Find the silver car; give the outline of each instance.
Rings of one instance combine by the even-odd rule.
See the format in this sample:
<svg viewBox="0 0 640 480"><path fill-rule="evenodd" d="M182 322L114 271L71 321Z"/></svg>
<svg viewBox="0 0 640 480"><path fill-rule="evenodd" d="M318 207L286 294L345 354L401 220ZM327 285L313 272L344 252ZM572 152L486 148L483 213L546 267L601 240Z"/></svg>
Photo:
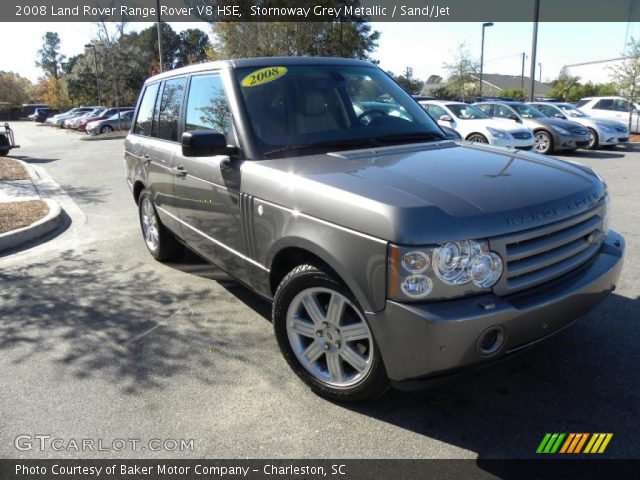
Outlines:
<svg viewBox="0 0 640 480"><path fill-rule="evenodd" d="M605 118L600 118L589 115L569 103L533 102L528 103L533 106L544 114L552 118L569 119L587 128L589 135L589 142L588 149L595 149L601 146L606 147L613 147L617 145L625 145L629 140L629 131L626 125L621 122Z"/></svg>
<svg viewBox="0 0 640 480"><path fill-rule="evenodd" d="M608 226L608 188L595 172L587 167L532 153L450 140L426 111L379 67L360 60L310 57L273 57L204 63L165 72L146 80L131 129L125 140L125 168L145 246L156 260L168 260L186 246L233 276L237 281L272 303L273 328L280 350L294 372L317 393L334 400L359 401L379 396L390 387L412 388L429 379L509 355L565 328L598 304L615 288L622 266L624 239ZM223 326L211 336L226 334ZM256 352L238 353L254 359ZM225 322L241 321L228 315Z"/></svg>
<svg viewBox="0 0 640 480"><path fill-rule="evenodd" d="M91 122L86 125L86 133L90 134L90 135L105 134L120 130L127 130L130 128L133 117L133 110L128 110L130 111L122 112L118 115L117 113L107 119Z"/></svg>
<svg viewBox="0 0 640 480"><path fill-rule="evenodd" d="M558 151L572 151L582 147L587 147L589 143L589 135L586 128L576 123L561 119L548 117L533 107L525 103L512 101L505 101L501 102L482 102L475 105L492 117L509 119L533 130L535 138L535 151L542 154L551 154Z"/></svg>

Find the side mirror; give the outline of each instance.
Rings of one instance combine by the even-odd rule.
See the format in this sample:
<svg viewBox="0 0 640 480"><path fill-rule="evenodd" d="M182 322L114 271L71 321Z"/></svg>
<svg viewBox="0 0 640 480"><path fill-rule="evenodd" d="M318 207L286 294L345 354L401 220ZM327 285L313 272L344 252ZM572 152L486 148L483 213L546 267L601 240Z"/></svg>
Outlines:
<svg viewBox="0 0 640 480"><path fill-rule="evenodd" d="M510 114L507 118L514 121L519 122L519 120L518 116L514 114Z"/></svg>
<svg viewBox="0 0 640 480"><path fill-rule="evenodd" d="M455 130L449 127L442 126L440 127L445 134L447 139L450 140L461 140L462 138L460 134Z"/></svg>
<svg viewBox="0 0 640 480"><path fill-rule="evenodd" d="M566 118L563 114L559 113L557 113L553 116L556 118L561 119L566 119Z"/></svg>
<svg viewBox="0 0 640 480"><path fill-rule="evenodd" d="M208 130L194 130L192 131L184 132L181 139L182 149L182 154L187 157L196 157L220 155L226 155L230 156L238 153L237 147L228 145L224 134Z"/></svg>
<svg viewBox="0 0 640 480"><path fill-rule="evenodd" d="M452 122L452 118L448 115L441 115L439 119L439 120L447 122Z"/></svg>

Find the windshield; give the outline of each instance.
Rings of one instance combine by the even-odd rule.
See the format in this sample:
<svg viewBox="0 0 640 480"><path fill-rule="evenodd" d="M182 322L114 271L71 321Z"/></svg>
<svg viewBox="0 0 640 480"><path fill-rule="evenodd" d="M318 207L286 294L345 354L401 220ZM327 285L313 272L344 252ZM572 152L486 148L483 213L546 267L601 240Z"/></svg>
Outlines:
<svg viewBox="0 0 640 480"><path fill-rule="evenodd" d="M261 156L273 158L279 156L309 154L346 149L366 148L397 143L442 140L445 135L418 103L377 67L328 65L324 66L297 65L284 67L250 68L236 69L236 76Z"/></svg>
<svg viewBox="0 0 640 480"><path fill-rule="evenodd" d="M464 120L486 119L490 118L489 116L479 109L471 105L461 104L448 104L447 106L452 113L458 118Z"/></svg>
<svg viewBox="0 0 640 480"><path fill-rule="evenodd" d="M567 114L568 116L573 117L586 117L589 115L587 115L577 108L572 105L568 104L558 104L559 108Z"/></svg>
<svg viewBox="0 0 640 480"><path fill-rule="evenodd" d="M546 116L534 108L528 105L524 104L515 103L509 105L516 110L523 118L545 118Z"/></svg>

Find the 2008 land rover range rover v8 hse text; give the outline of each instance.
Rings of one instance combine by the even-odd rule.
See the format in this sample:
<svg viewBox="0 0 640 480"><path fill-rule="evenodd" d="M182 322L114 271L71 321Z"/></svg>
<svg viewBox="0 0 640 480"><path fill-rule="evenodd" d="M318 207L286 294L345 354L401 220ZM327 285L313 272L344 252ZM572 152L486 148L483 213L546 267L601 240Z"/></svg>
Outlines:
<svg viewBox="0 0 640 480"><path fill-rule="evenodd" d="M294 372L320 395L339 400L363 400L380 394L390 386L410 388L434 377L505 356L564 328L598 304L615 286L621 270L624 246L622 237L607 226L607 186L590 168L531 153L449 140L419 104L377 67L364 61L322 58L268 58L223 61L186 67L152 77L145 84L125 147L127 179L139 208L140 221L147 248L158 261L168 259L185 245L273 303L273 325L280 349Z"/></svg>

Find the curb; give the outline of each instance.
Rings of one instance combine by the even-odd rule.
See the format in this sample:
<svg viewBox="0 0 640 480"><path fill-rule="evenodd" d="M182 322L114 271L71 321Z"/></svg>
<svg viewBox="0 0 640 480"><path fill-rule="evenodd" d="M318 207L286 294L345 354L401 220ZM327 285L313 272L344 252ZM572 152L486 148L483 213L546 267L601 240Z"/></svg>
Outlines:
<svg viewBox="0 0 640 480"><path fill-rule="evenodd" d="M15 248L21 245L35 240L46 235L59 228L64 222L63 210L57 202L53 200L47 200L43 199L47 204L49 208L48 214L44 217L28 226L0 234L0 252Z"/></svg>
<svg viewBox="0 0 640 480"><path fill-rule="evenodd" d="M28 226L0 234L0 252L11 250L24 244L31 242L47 235L62 226L65 221L65 212L56 200L40 198L47 204L49 211L46 216ZM39 176L33 167L25 162L15 159L22 164L28 172L36 189L40 193L38 186ZM15 201L21 201L17 197Z"/></svg>

